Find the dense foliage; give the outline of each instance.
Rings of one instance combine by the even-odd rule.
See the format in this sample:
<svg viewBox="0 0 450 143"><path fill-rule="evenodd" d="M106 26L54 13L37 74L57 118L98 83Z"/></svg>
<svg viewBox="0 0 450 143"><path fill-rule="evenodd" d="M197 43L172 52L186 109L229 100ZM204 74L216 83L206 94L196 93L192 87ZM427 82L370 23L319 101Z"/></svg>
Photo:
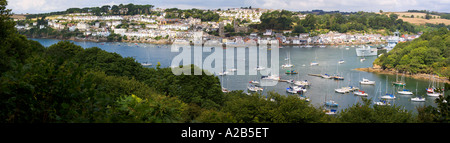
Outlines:
<svg viewBox="0 0 450 143"><path fill-rule="evenodd" d="M59 15L75 13L92 13L92 14L97 16L104 15L126 15L147 14L155 14L150 10L155 6L151 5L136 5L129 3L131 4L123 5L124 4L109 6L111 5L107 5L100 7L95 7L75 8L70 8L64 11L46 13L38 14L31 14L26 16L27 19L34 18L42 17L44 16Z"/></svg>
<svg viewBox="0 0 450 143"><path fill-rule="evenodd" d="M384 69L395 69L401 71L399 72L405 71L412 74L421 73L437 74L441 76L448 77L450 76L450 32L445 28L443 27L438 30L426 32L416 39L411 42L401 43L397 44L393 50L388 53L381 56L374 61L374 64L379 65Z"/></svg>
<svg viewBox="0 0 450 143"><path fill-rule="evenodd" d="M260 18L261 20L261 24L255 24L250 27L261 30L267 29L282 30L293 30L294 33L301 33L312 32L321 29L325 29L342 33L353 31L361 31L368 32L372 30L384 30L392 32L398 30L404 32L409 32L413 33L417 32L412 24L405 22L404 23L402 19L398 19L398 15L394 14L389 15L364 12L359 12L354 14L344 15L340 13L327 14L321 15L307 14L304 18L300 19L299 14L283 10L282 12L276 11L264 13Z"/></svg>

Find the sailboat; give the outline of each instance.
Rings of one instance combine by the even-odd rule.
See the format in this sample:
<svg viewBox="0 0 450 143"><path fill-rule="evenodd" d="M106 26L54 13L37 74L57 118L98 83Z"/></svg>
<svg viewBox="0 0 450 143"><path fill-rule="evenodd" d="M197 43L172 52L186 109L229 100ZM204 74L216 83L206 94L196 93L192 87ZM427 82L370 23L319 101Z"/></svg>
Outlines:
<svg viewBox="0 0 450 143"><path fill-rule="evenodd" d="M333 76L333 79L338 80L344 80L344 77L338 75L339 71L338 73L339 65L337 65L337 70L335 76Z"/></svg>
<svg viewBox="0 0 450 143"><path fill-rule="evenodd" d="M315 50L315 60L310 63L311 66L315 66L320 64L316 62L317 60L317 55Z"/></svg>
<svg viewBox="0 0 450 143"><path fill-rule="evenodd" d="M362 52L363 56L360 60L359 58L359 61L363 62L367 59L364 57L364 52Z"/></svg>
<svg viewBox="0 0 450 143"><path fill-rule="evenodd" d="M418 82L416 84L416 93L417 97L413 98L411 98L411 101L416 102L425 102L425 100L427 99L423 98L417 94Z"/></svg>
<svg viewBox="0 0 450 143"><path fill-rule="evenodd" d="M149 61L149 54L147 51L147 61L140 64L143 66L152 66L152 63L147 62Z"/></svg>
<svg viewBox="0 0 450 143"><path fill-rule="evenodd" d="M429 88L427 90L427 95L433 97L438 97L440 95L437 91L436 93L435 82L434 76L432 79L432 83L431 88L429 84Z"/></svg>
<svg viewBox="0 0 450 143"><path fill-rule="evenodd" d="M382 99L376 102L374 102L374 105L385 106L386 105L390 105L390 103L389 102L385 102L387 101ZM376 93L381 94L381 87L380 85L379 89L380 90ZM380 84L381 86L381 81Z"/></svg>
<svg viewBox="0 0 450 143"><path fill-rule="evenodd" d="M340 64L346 63L345 62L343 59L343 51L341 49L341 59L337 62Z"/></svg>
<svg viewBox="0 0 450 143"><path fill-rule="evenodd" d="M400 82L398 79L398 74L397 72L396 81L397 82L393 82L394 85L401 86L405 86L406 84L404 81L404 74L403 72Z"/></svg>
<svg viewBox="0 0 450 143"><path fill-rule="evenodd" d="M294 66L291 64L290 55L290 53L288 53L287 56L287 60L288 62L286 64L282 65L282 68L290 68Z"/></svg>
<svg viewBox="0 0 450 143"><path fill-rule="evenodd" d="M392 94L387 93L388 89L388 84L387 83L388 79L386 79L386 94L383 96L380 97L383 99L395 99L396 97Z"/></svg>
<svg viewBox="0 0 450 143"><path fill-rule="evenodd" d="M338 107L338 103L333 100L328 100L328 102L326 98L328 94L328 91L327 94L325 97L325 103L324 101L325 106L336 107Z"/></svg>

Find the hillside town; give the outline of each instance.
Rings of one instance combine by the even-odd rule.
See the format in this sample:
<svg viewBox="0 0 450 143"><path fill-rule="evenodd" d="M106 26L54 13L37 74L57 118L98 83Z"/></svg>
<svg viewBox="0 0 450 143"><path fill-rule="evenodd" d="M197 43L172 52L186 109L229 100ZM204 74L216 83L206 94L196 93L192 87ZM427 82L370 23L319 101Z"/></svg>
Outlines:
<svg viewBox="0 0 450 143"><path fill-rule="evenodd" d="M167 18L165 9L160 8L156 8L151 11L159 14L155 15L106 15L97 16L92 13L75 13L46 17L42 23L38 24L37 20L28 20L29 23L15 25L18 30L29 30L33 28L40 29L50 28L57 31L67 30L71 32L78 32L83 34L70 37L71 40L81 40L102 42L109 41L107 37L114 35L120 35L120 41L129 42L156 43L171 43L177 40L184 40L188 41L193 38L193 32L203 31L203 39L207 40L212 39L217 40L225 44L245 42L249 40L259 41L264 40L277 40L282 45L320 45L358 44L377 43L385 43L390 36L389 35L356 33L340 33L336 31L330 31L326 33L311 35L311 33L301 33L297 35L291 35L292 30L277 31L270 29L263 31L249 31L249 25L261 23L260 16L266 12L276 11L275 10L255 8L233 8L226 10L211 10L221 17L217 22L211 21L202 21L201 19L192 17L184 18ZM400 37L400 41L409 41L418 37L420 33L415 35L410 35L404 34ZM240 35L229 35L226 31L227 26L232 28L235 33L245 33ZM303 19L307 15L299 13L298 18ZM16 18L15 21L23 21L25 20Z"/></svg>

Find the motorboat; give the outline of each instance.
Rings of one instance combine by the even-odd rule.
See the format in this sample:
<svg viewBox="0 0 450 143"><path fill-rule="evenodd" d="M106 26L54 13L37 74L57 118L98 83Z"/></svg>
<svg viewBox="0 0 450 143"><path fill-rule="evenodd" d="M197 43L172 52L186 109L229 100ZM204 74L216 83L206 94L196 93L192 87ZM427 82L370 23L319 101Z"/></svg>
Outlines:
<svg viewBox="0 0 450 143"><path fill-rule="evenodd" d="M360 84L367 85L374 85L375 83L375 81L371 81L367 79L363 78L361 82L360 80Z"/></svg>

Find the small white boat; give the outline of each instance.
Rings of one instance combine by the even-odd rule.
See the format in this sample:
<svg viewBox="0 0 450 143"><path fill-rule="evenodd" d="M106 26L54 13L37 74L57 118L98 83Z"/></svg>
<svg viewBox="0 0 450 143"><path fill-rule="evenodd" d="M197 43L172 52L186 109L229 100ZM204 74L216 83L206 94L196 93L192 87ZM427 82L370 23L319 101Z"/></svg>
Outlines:
<svg viewBox="0 0 450 143"><path fill-rule="evenodd" d="M263 91L263 88L257 87L251 84L250 83L247 87L248 90L252 92Z"/></svg>
<svg viewBox="0 0 450 143"><path fill-rule="evenodd" d="M327 109L329 110L325 110L325 114L328 115L335 115L336 114L336 110L334 109Z"/></svg>
<svg viewBox="0 0 450 143"><path fill-rule="evenodd" d="M299 87L295 88L297 87L288 87L287 89L286 87L286 92L293 94L302 94L303 92L303 90L298 88Z"/></svg>
<svg viewBox="0 0 450 143"><path fill-rule="evenodd" d="M237 69L233 68L232 69L228 69L228 71L233 72L237 71Z"/></svg>
<svg viewBox="0 0 450 143"><path fill-rule="evenodd" d="M354 92L353 91L354 95L360 96L364 96L366 97L369 95L363 91L359 90Z"/></svg>
<svg viewBox="0 0 450 143"><path fill-rule="evenodd" d="M219 72L218 75L221 76L229 74L229 72L225 71L223 72Z"/></svg>
<svg viewBox="0 0 450 143"><path fill-rule="evenodd" d="M394 95L390 94L386 94L385 96L381 96L382 99L395 99L396 97Z"/></svg>
<svg viewBox="0 0 450 143"><path fill-rule="evenodd" d="M360 80L360 84L367 85L374 85L375 83L375 81L371 81L367 79L363 78L361 82Z"/></svg>
<svg viewBox="0 0 450 143"><path fill-rule="evenodd" d="M294 66L291 64L286 64L281 66L283 67L281 68L290 68Z"/></svg>
<svg viewBox="0 0 450 143"><path fill-rule="evenodd" d="M278 75L271 75L269 76L262 76L261 79L266 80L273 80L277 81L281 79L280 78Z"/></svg>
<svg viewBox="0 0 450 143"><path fill-rule="evenodd" d="M316 66L320 64L315 61L314 61L309 64L312 66Z"/></svg>
<svg viewBox="0 0 450 143"><path fill-rule="evenodd" d="M441 94L434 92L432 93L427 93L428 96L435 97L437 97Z"/></svg>
<svg viewBox="0 0 450 143"><path fill-rule="evenodd" d="M306 80L302 81L294 81L294 85L301 86L308 86L311 84Z"/></svg>
<svg viewBox="0 0 450 143"><path fill-rule="evenodd" d="M401 91L398 91L398 94L407 95L411 95L414 93L406 89L405 89Z"/></svg>
<svg viewBox="0 0 450 143"><path fill-rule="evenodd" d="M337 107L338 105L338 103L332 100L328 100L330 101L326 101L325 104L327 106Z"/></svg>
<svg viewBox="0 0 450 143"><path fill-rule="evenodd" d="M329 75L327 74L323 74L325 75L322 75L322 78L328 79L333 78Z"/></svg>
<svg viewBox="0 0 450 143"><path fill-rule="evenodd" d="M310 100L310 99L302 95L299 95L299 99L304 100L307 102L311 101Z"/></svg>
<svg viewBox="0 0 450 143"><path fill-rule="evenodd" d="M374 102L375 105L383 106L388 105L390 105L390 103L385 101L386 100L381 100L377 102Z"/></svg>
<svg viewBox="0 0 450 143"><path fill-rule="evenodd" d="M224 93L226 93L231 92L229 90L223 87L222 88L222 92Z"/></svg>
<svg viewBox="0 0 450 143"><path fill-rule="evenodd" d="M359 62L363 62L367 59L363 58L359 60L361 61Z"/></svg>
<svg viewBox="0 0 450 143"><path fill-rule="evenodd" d="M341 64L345 63L345 61L341 59L341 60L338 61L339 64Z"/></svg>
<svg viewBox="0 0 450 143"><path fill-rule="evenodd" d="M411 101L418 102L424 102L425 100L425 98L417 97L413 98L411 98Z"/></svg>
<svg viewBox="0 0 450 143"><path fill-rule="evenodd" d="M255 80L253 80L248 83L255 84L259 84L259 82Z"/></svg>
<svg viewBox="0 0 450 143"><path fill-rule="evenodd" d="M302 91L303 93L307 91L307 89L300 86L293 86L292 88L296 91Z"/></svg>
<svg viewBox="0 0 450 143"><path fill-rule="evenodd" d="M335 92L339 93L344 94L349 92L349 90L344 88L339 88L341 89L335 89Z"/></svg>
<svg viewBox="0 0 450 143"><path fill-rule="evenodd" d="M152 66L152 63L149 63L145 62L140 64L143 66Z"/></svg>
<svg viewBox="0 0 450 143"><path fill-rule="evenodd" d="M261 67L257 66L259 67L254 68L259 71L260 70L265 70L265 67Z"/></svg>

